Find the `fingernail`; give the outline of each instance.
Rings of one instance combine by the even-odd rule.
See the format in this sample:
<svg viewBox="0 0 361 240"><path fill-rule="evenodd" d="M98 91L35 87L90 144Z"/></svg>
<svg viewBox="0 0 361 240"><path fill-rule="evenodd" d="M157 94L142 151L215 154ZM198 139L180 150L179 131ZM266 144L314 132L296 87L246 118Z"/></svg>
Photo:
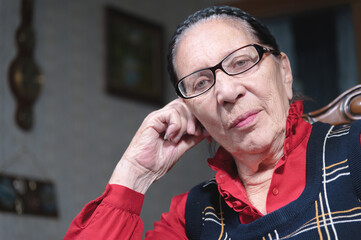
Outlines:
<svg viewBox="0 0 361 240"><path fill-rule="evenodd" d="M173 139L171 139L175 136L173 136L174 134L173 133L169 134L165 133L164 138L164 140L169 141L173 141Z"/></svg>

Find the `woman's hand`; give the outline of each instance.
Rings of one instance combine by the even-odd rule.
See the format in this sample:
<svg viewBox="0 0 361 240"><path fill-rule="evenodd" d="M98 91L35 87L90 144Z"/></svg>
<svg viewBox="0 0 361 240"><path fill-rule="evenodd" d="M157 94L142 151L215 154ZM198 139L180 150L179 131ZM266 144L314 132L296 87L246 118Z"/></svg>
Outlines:
<svg viewBox="0 0 361 240"><path fill-rule="evenodd" d="M171 168L185 152L209 135L192 114L181 99L176 99L163 108L148 115L145 119L133 138L131 142L115 169L109 183L122 185L144 194L151 184L168 172Z"/></svg>

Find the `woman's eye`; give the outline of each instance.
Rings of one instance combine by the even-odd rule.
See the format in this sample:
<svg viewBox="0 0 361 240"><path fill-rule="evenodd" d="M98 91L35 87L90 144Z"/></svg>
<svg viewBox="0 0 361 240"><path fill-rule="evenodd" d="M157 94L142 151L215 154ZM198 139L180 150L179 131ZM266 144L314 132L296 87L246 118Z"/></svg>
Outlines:
<svg viewBox="0 0 361 240"><path fill-rule="evenodd" d="M247 61L245 60L240 60L236 62L235 65L235 66L240 67L244 66L245 64L246 66Z"/></svg>
<svg viewBox="0 0 361 240"><path fill-rule="evenodd" d="M251 62L249 58L243 58L241 59L237 59L237 60L233 62L232 67L235 68L242 68L247 67L250 63Z"/></svg>
<svg viewBox="0 0 361 240"><path fill-rule="evenodd" d="M239 55L241 56L237 56L232 59L227 63L227 67L225 67L233 72L238 72L243 71L243 70L248 68L249 67L253 64L253 61L251 57L247 55Z"/></svg>
<svg viewBox="0 0 361 240"><path fill-rule="evenodd" d="M194 85L194 90L199 91L197 90L201 90L207 87L208 85L209 87L210 81L211 80L203 78L198 80L197 80Z"/></svg>

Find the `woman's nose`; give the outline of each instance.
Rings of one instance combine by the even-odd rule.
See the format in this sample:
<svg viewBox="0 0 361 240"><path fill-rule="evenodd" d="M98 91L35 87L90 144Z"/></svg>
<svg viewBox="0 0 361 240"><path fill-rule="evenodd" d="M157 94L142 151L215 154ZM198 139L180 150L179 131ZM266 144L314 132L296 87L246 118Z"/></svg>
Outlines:
<svg viewBox="0 0 361 240"><path fill-rule="evenodd" d="M215 86L216 97L219 104L224 105L228 103L234 103L241 97L245 94L245 89L241 81L242 80L236 79L236 76L230 76L225 73L221 71L218 71L216 75L216 82L214 88Z"/></svg>

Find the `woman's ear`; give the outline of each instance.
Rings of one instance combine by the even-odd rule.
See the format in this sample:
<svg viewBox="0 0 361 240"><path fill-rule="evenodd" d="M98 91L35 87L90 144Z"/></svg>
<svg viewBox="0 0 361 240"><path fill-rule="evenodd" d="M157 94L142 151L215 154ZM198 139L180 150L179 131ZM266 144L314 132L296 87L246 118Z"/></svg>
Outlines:
<svg viewBox="0 0 361 240"><path fill-rule="evenodd" d="M289 100L291 100L293 96L292 86L293 80L292 71L289 59L287 55L285 53L281 52L281 67L283 82L286 93Z"/></svg>

